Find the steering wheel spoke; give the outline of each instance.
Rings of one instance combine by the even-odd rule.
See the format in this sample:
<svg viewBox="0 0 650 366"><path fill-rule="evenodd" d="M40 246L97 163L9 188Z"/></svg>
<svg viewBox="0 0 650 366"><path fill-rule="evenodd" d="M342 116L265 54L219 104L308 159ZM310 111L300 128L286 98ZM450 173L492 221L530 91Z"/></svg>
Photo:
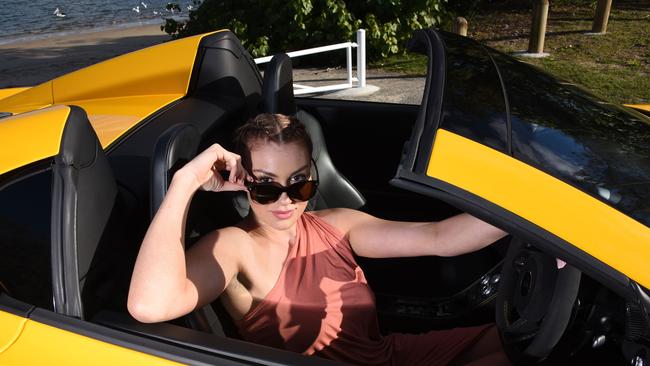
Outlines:
<svg viewBox="0 0 650 366"><path fill-rule="evenodd" d="M514 322L505 329L504 328L504 333L510 336L519 337L523 335L527 335L531 333L536 333L539 329L539 325L535 322L528 321L524 318L520 318Z"/></svg>
<svg viewBox="0 0 650 366"><path fill-rule="evenodd" d="M513 360L522 359L537 361L547 357L558 342L568 325L572 309L578 294L581 272L569 265L559 269L555 258L527 245L517 238L512 239L504 263L501 282L497 296L496 321L506 351Z"/></svg>

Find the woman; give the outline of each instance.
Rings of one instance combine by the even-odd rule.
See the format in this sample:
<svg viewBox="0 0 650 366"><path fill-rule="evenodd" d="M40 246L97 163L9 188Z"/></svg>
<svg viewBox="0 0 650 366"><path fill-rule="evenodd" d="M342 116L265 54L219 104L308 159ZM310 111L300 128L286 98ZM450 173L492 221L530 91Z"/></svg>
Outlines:
<svg viewBox="0 0 650 366"><path fill-rule="evenodd" d="M317 172L311 160L311 141L303 125L294 118L281 115L261 114L237 130L236 144L241 156L214 145L197 156L174 175L168 191L144 238L135 266L128 299L128 310L138 321L159 322L177 318L219 298L235 321L243 338L253 342L357 364L463 364L474 361L484 364L508 364L493 326L462 328L416 335L399 334L383 336L379 333L373 295L352 254L376 258L432 255L452 256L480 249L504 236L504 232L467 214L458 215L440 222L426 223L396 222L379 219L360 211L340 208L305 213L308 199L314 195L317 184ZM203 237L185 253L183 232L191 196L199 188L216 192L243 190L248 192L251 213L236 226L217 230ZM219 171L229 171L229 179L224 181Z"/></svg>

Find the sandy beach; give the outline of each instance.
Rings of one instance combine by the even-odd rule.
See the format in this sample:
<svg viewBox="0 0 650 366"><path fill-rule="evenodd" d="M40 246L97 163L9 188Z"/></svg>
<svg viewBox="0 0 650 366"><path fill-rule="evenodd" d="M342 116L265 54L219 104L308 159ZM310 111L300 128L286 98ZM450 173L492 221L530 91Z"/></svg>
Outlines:
<svg viewBox="0 0 650 366"><path fill-rule="evenodd" d="M86 66L126 53L169 40L170 36L160 30L160 25L143 25L97 31L88 31L60 36L54 35L48 38L23 42L19 42L0 45L0 88L27 86L32 86Z"/></svg>

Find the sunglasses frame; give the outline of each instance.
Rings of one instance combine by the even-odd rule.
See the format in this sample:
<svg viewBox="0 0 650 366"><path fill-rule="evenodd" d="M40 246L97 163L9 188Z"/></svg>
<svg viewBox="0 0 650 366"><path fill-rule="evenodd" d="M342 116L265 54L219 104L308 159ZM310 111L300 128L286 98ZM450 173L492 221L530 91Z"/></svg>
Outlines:
<svg viewBox="0 0 650 366"><path fill-rule="evenodd" d="M264 205L271 204L277 201L283 193L287 193L292 202L298 201L299 202L303 202L307 201L312 198L315 194L318 188L319 182L319 174L317 166L315 161L312 157L310 160L313 167L316 173L316 180L307 180L299 182L294 183L287 186L284 186L277 182L265 183L246 182L245 185L247 189L250 194L251 199L260 204ZM279 191L279 193L275 199L271 201L264 203L260 202L254 197L253 190L259 186L271 186L277 188ZM298 199L289 195L291 189L297 185L302 184L308 183L309 182L314 184L313 191L311 195L308 199L304 200ZM248 172L249 177L250 175L253 179L258 180L252 173Z"/></svg>

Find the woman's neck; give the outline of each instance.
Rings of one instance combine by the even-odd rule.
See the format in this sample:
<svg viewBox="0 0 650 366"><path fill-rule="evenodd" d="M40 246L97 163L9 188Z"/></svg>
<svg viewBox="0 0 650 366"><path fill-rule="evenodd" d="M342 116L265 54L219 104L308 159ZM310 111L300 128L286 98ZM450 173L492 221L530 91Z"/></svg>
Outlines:
<svg viewBox="0 0 650 366"><path fill-rule="evenodd" d="M297 222L287 229L279 230L261 222L256 219L253 213L252 213L245 219L244 224L250 234L260 237L272 242L284 243L288 243L289 245L293 245L296 236L297 228Z"/></svg>

